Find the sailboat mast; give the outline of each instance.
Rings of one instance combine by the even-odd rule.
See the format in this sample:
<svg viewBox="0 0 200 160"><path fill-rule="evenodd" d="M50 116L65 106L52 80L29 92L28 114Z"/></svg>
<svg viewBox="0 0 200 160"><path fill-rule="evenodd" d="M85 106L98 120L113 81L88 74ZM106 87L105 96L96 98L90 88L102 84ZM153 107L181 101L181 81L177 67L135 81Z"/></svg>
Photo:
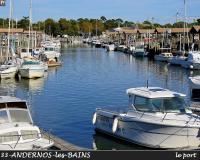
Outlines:
<svg viewBox="0 0 200 160"><path fill-rule="evenodd" d="M28 54L29 52L30 46L31 36L31 32L32 18L32 0L30 0L30 4L29 13L29 33L28 46Z"/></svg>
<svg viewBox="0 0 200 160"><path fill-rule="evenodd" d="M97 18L96 20L96 38L97 36Z"/></svg>
<svg viewBox="0 0 200 160"><path fill-rule="evenodd" d="M8 35L8 39L7 37L8 41L8 45L7 48L8 46L7 51L7 57L6 57L8 61L9 50L10 52L9 48L10 50L10 36L11 28L10 30L11 25L11 21L12 11L12 0L10 0L10 4L9 17L9 22Z"/></svg>
<svg viewBox="0 0 200 160"><path fill-rule="evenodd" d="M185 49L186 35L186 0L184 0L184 42L183 49L185 55Z"/></svg>

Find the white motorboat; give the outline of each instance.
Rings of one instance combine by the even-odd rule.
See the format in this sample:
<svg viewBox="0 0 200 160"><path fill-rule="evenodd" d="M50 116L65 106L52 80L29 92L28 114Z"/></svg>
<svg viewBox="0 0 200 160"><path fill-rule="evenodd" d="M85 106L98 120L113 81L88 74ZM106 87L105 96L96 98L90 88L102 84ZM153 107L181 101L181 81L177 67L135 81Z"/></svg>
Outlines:
<svg viewBox="0 0 200 160"><path fill-rule="evenodd" d="M114 51L115 49L115 45L113 44L108 45L106 46L106 50L109 52L110 51Z"/></svg>
<svg viewBox="0 0 200 160"><path fill-rule="evenodd" d="M16 75L18 70L17 66L13 65L2 65L0 68L0 77L1 79L14 78Z"/></svg>
<svg viewBox="0 0 200 160"><path fill-rule="evenodd" d="M118 46L117 47L117 51L124 52L126 48L127 49L128 48L124 45L120 45Z"/></svg>
<svg viewBox="0 0 200 160"><path fill-rule="evenodd" d="M200 69L200 52L198 51L191 51L193 52L189 52L188 57L181 65L183 67L187 69L192 69L196 70Z"/></svg>
<svg viewBox="0 0 200 160"><path fill-rule="evenodd" d="M31 59L27 58L29 59L25 59L21 67L19 68L19 72L22 78L37 78L44 77L44 73L46 69L46 65L48 64L45 65L41 62L38 60Z"/></svg>
<svg viewBox="0 0 200 160"><path fill-rule="evenodd" d="M47 46L44 48L44 52L43 53L41 53L45 55L47 59L53 59L57 57L57 58L60 57L60 52L58 52L56 48L52 46Z"/></svg>
<svg viewBox="0 0 200 160"><path fill-rule="evenodd" d="M16 75L18 71L18 69L21 65L22 62L21 59L17 58L10 60L3 65L0 66L0 77L1 79L14 78Z"/></svg>
<svg viewBox="0 0 200 160"><path fill-rule="evenodd" d="M147 53L144 48L144 45L139 45L141 46L136 46L134 51L133 49L133 56L138 57L143 57L147 56Z"/></svg>
<svg viewBox="0 0 200 160"><path fill-rule="evenodd" d="M171 59L173 58L173 57L172 53L166 52L162 53L158 55L155 55L154 58L156 61L167 62Z"/></svg>
<svg viewBox="0 0 200 160"><path fill-rule="evenodd" d="M191 111L186 104L184 99L185 95L165 89L156 87L150 87L148 88L142 87L140 88L132 88L127 90L127 94L129 95L129 108L125 111L119 112L115 111L111 111L104 109L97 109L93 117L93 123L95 127L95 130L118 138L147 147L154 148L176 149L181 148L198 148L200 143L200 132L199 134L200 126L200 117Z"/></svg>
<svg viewBox="0 0 200 160"><path fill-rule="evenodd" d="M5 96L1 96L0 99L0 129L1 127L0 134L0 150L45 150L53 146L54 142L50 139L43 138L43 135L38 126L34 125L33 122L29 109L26 102L20 99L13 97Z"/></svg>

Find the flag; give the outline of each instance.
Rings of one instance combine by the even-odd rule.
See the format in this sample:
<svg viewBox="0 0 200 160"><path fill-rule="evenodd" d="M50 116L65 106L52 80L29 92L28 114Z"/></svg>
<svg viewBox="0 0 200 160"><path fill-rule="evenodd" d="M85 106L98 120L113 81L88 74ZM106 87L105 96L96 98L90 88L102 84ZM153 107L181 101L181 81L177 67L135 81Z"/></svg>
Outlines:
<svg viewBox="0 0 200 160"><path fill-rule="evenodd" d="M6 0L0 0L0 6L5 6L6 4Z"/></svg>

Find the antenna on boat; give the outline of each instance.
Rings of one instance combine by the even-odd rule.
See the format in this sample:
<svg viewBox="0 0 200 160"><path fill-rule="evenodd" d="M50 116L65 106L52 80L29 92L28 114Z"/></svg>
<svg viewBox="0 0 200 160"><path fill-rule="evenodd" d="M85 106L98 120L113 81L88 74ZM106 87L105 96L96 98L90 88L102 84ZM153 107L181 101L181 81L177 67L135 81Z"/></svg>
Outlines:
<svg viewBox="0 0 200 160"><path fill-rule="evenodd" d="M147 67L146 72L147 70L146 76L146 80L147 78L146 83L146 87L149 88L149 60L147 60Z"/></svg>

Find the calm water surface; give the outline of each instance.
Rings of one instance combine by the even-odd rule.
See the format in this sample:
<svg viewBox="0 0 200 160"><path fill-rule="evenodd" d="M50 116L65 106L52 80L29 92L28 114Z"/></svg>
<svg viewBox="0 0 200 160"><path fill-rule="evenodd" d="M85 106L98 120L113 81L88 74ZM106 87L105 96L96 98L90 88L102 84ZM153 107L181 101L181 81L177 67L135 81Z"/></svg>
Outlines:
<svg viewBox="0 0 200 160"><path fill-rule="evenodd" d="M50 68L44 78L33 80L2 80L0 86L0 95L13 95L27 100L31 107L31 112L35 123L45 130L49 130L54 134L73 143L82 147L104 149L131 149L140 148L140 147L124 143L99 134L95 134L91 121L95 108L99 107L114 108L118 107L122 108L127 106L128 102L128 98L125 92L127 88L134 87L145 86L148 78L150 86L166 87L172 90L180 92L189 95L189 90L188 77L200 74L198 71L191 72L180 67L170 66L164 63L160 63L149 61L146 59L136 59L131 56L116 52L107 53L104 49L97 49L86 46L80 46L78 47L67 47L62 52L62 56L61 58L64 66L56 68Z"/></svg>

